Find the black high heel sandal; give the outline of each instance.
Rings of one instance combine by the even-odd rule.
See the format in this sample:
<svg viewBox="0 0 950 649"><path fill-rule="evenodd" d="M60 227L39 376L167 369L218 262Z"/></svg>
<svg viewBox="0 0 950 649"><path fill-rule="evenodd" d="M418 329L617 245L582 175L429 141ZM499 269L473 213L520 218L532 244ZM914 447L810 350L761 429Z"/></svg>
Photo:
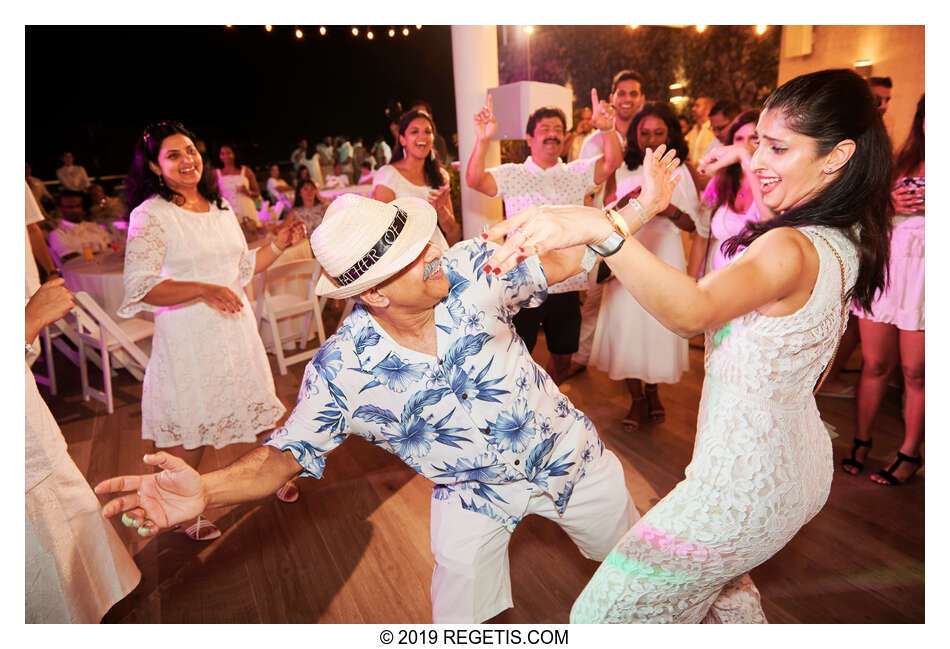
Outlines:
<svg viewBox="0 0 950 649"><path fill-rule="evenodd" d="M864 468L864 463L856 460L856 454L858 449L862 447L866 447L870 449L872 444L870 439L868 440L863 440L856 438L854 438L850 457L841 459L841 465L843 470L850 475L856 475L862 472ZM847 470L848 466L856 469L853 473Z"/></svg>
<svg viewBox="0 0 950 649"><path fill-rule="evenodd" d="M884 479L887 483L882 483L872 479L873 482L882 486L896 486L904 484L913 477L922 465L922 459L920 456L912 457L897 451L897 459L886 469L877 472L872 475L872 478L877 477ZM896 478L892 473L904 462L916 465L915 470L903 481Z"/></svg>

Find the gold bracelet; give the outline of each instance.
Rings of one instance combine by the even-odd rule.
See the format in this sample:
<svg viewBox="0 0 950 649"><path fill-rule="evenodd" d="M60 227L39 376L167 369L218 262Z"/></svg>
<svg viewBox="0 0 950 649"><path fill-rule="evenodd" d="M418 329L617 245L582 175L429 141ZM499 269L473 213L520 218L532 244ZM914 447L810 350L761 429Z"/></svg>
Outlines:
<svg viewBox="0 0 950 649"><path fill-rule="evenodd" d="M623 217L615 210L613 208L604 210L604 215L608 220L618 234L625 239L632 235Z"/></svg>

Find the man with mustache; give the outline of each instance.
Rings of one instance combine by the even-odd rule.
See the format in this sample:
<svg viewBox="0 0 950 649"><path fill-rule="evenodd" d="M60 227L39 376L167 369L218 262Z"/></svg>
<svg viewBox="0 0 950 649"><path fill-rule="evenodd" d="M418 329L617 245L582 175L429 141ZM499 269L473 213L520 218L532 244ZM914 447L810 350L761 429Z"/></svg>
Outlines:
<svg viewBox="0 0 950 649"><path fill-rule="evenodd" d="M614 134L614 109L605 102L598 100L596 88L591 90L592 124L604 134L604 155L565 163L559 158L566 135L566 117L559 108L540 107L528 118L525 137L532 155L522 164L508 163L485 170L485 161L488 145L497 128L490 94L486 105L474 118L477 139L466 170L467 185L489 196L503 198L506 215L513 215L531 206L546 205L584 205L584 196L606 180L622 163L622 154L619 141ZM570 376L572 355L577 351L581 324L579 290L586 288L586 275L576 275L563 283L553 284L548 288L548 299L538 307L522 309L513 319L516 329L530 352L536 344L539 327L544 328L550 359L546 369L557 385Z"/></svg>
<svg viewBox="0 0 950 649"><path fill-rule="evenodd" d="M356 297L358 304L307 365L295 411L267 442L223 469L202 475L164 451L144 457L145 463L162 468L161 473L114 478L97 485L96 493L131 492L106 504L105 516L123 514L123 522L146 537L209 508L262 499L296 474L322 477L328 453L354 434L394 454L433 483L430 531L434 565L431 589L434 622L475 623L485 621L512 605L507 547L515 526L533 513L557 521L587 558L600 561L639 517L626 487L620 461L603 445L590 419L576 409L532 358L510 323L518 309L540 303L549 285L591 267L594 256L619 251L616 233L590 249L580 246L538 256L531 241L520 240L526 259L507 275L484 264L498 246L484 238L463 241L443 252L431 240L438 231L435 209L422 199L405 196L387 204L349 193L333 202L310 241L322 271L314 292L337 299ZM663 209L671 193L669 155L649 173L640 197L644 218Z"/></svg>

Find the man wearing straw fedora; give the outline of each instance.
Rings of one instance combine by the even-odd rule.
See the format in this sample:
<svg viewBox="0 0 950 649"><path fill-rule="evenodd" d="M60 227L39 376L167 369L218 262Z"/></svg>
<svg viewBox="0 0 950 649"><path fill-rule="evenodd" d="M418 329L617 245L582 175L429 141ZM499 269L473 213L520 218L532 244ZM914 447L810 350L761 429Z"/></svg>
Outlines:
<svg viewBox="0 0 950 649"><path fill-rule="evenodd" d="M538 514L558 522L586 557L600 561L638 517L617 457L604 446L590 420L567 399L529 353L510 322L517 310L544 300L548 285L578 272L595 257L583 247L530 257L506 275L484 265L496 245L481 238L461 242L444 252L433 244L437 214L426 201L406 197L387 204L350 193L334 201L310 241L322 271L315 292L334 298L358 297L358 305L315 354L305 371L297 405L288 420L264 444L225 468L202 476L166 452L145 456L145 462L165 470L156 474L113 478L96 486L99 494L131 490L104 506L107 517L124 511L123 520L145 537L210 507L264 498L297 473L321 478L328 453L352 434L392 452L433 483L430 533L435 565L431 585L433 622L484 622L512 605L507 549L512 532L524 516ZM663 200L646 187L640 198L649 213ZM666 192L666 175L655 183ZM532 243L524 241L526 256Z"/></svg>

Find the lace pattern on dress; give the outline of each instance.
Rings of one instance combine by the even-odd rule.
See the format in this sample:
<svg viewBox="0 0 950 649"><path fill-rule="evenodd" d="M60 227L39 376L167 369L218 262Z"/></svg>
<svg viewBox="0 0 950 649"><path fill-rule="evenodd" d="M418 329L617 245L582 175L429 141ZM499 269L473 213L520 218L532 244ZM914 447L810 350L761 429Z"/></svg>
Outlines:
<svg viewBox="0 0 950 649"><path fill-rule="evenodd" d="M159 218L147 210L144 204L131 213L124 266L124 282L125 294L123 302L117 311L119 317L129 318L141 311L155 311L161 308L141 301L155 286L168 279L161 274L166 248L166 234Z"/></svg>

